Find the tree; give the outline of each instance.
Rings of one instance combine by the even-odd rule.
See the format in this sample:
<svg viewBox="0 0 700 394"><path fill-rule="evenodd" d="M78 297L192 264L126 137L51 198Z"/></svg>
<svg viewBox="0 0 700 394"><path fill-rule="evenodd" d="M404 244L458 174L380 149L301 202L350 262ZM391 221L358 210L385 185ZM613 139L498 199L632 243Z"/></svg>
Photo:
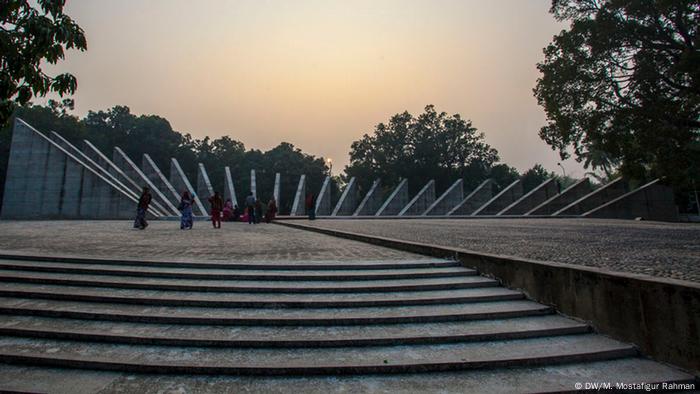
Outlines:
<svg viewBox="0 0 700 394"><path fill-rule="evenodd" d="M366 190L375 178L380 178L385 185L397 184L400 178L411 178L409 185L413 193L431 179L435 180L438 188L445 188L455 180L469 174L478 174L482 179L492 164L498 160L498 152L483 141L484 135L471 125L470 121L462 119L459 114L448 116L445 112L437 113L433 105L427 105L424 113L416 117L407 112L392 116L387 124L381 123L376 126L373 135L366 134L359 140L352 143L350 154L350 164L345 170L348 177L357 176L361 189Z"/></svg>
<svg viewBox="0 0 700 394"><path fill-rule="evenodd" d="M540 137L566 158L571 148L576 159L595 169L600 168L609 174L619 162L622 174L637 179L665 176L678 185L683 185L693 178L697 179L700 162L700 55L698 37L700 22L700 0L552 0L551 12L558 21L571 21L570 28L559 33L544 51L546 60L537 65L542 74L533 92L547 114L548 124L540 130Z"/></svg>
<svg viewBox="0 0 700 394"><path fill-rule="evenodd" d="M548 179L557 177L553 172L548 171L540 164L535 164L532 168L523 173L521 179L522 184L524 193L526 193L538 186L544 182Z"/></svg>
<svg viewBox="0 0 700 394"><path fill-rule="evenodd" d="M28 0L1 0L0 5L0 127L6 125L17 105L26 105L33 96L44 96L50 92L56 92L61 96L74 93L77 87L77 82L74 76L67 73L51 76L43 72L42 63L54 64L64 58L64 50L74 48L84 52L88 47L83 30L68 16L63 13L65 0L38 0L39 9L33 7Z"/></svg>

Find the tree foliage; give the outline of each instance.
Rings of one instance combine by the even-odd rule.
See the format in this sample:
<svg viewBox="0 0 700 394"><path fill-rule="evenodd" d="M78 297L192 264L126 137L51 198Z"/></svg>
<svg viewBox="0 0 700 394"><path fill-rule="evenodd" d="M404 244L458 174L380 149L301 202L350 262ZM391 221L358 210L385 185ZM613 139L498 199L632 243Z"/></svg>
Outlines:
<svg viewBox="0 0 700 394"><path fill-rule="evenodd" d="M485 177L491 167L498 159L498 152L483 141L483 133L478 133L469 120L463 120L459 114L449 116L444 112L438 113L432 105L427 105L424 113L416 117L407 112L392 116L388 123L381 123L376 126L373 135L365 134L361 139L352 143L350 154L350 162L345 171L348 176L356 176L360 187L366 190L374 179L380 178L385 185L396 185L400 178L410 178L409 186L413 193L431 179L435 180L438 188L444 189L457 179L465 178L468 183L467 187L474 186Z"/></svg>
<svg viewBox="0 0 700 394"><path fill-rule="evenodd" d="M106 155L111 158L114 146L119 146L136 164L141 164L144 153L148 153L157 165L165 174L169 174L171 157L177 158L191 182L196 183L198 163L203 163L210 177L213 187L222 193L224 189L224 166L230 167L238 200L241 201L250 190L250 170L255 168L258 196L266 202L272 197L275 173L280 172L282 176L280 209L285 213L291 209L292 199L301 174L307 174L307 190L318 190L328 170L323 159L305 153L290 143L283 142L268 151L246 150L244 144L228 136L224 136L213 140L208 137L197 139L188 134L183 134L174 130L166 119L153 115L134 115L127 106L116 106L105 111L90 111L83 120L73 116L59 103L53 102L48 106L28 106L18 107L15 114L42 132L56 131L80 148L83 139L87 139L94 144ZM11 137L11 124L0 130L0 198L7 166Z"/></svg>
<svg viewBox="0 0 700 394"><path fill-rule="evenodd" d="M700 160L700 51L698 37L700 22L700 0L553 0L550 12L560 21L571 21L570 28L559 33L544 51L546 60L537 65L542 74L533 92L547 113L548 124L540 130L540 137L566 158L570 148L578 160L594 169L601 168L607 173L613 172L619 163L622 174L640 179L650 176L667 176L678 185L697 177Z"/></svg>
<svg viewBox="0 0 700 394"><path fill-rule="evenodd" d="M16 106L27 104L33 96L44 96L50 92L56 92L61 96L74 93L77 87L77 81L73 75L66 73L50 76L43 72L42 63L55 64L64 58L64 50L73 48L83 51L87 49L87 43L83 30L67 15L63 13L65 0L37 0L38 8L33 7L29 0L0 0L0 128L4 125L11 116Z"/></svg>

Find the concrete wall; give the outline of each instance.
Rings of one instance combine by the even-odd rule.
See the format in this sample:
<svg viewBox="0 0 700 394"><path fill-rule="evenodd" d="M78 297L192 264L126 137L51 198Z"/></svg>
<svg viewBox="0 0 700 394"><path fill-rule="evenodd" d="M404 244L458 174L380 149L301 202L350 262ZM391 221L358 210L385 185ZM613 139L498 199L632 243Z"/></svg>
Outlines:
<svg viewBox="0 0 700 394"><path fill-rule="evenodd" d="M325 179L321 189L316 199L315 212L316 216L327 216L331 214L331 179L328 175Z"/></svg>
<svg viewBox="0 0 700 394"><path fill-rule="evenodd" d="M170 183L162 172L148 154L144 154L142 158L142 171L146 176L163 194L176 207L178 206L181 198L181 196Z"/></svg>
<svg viewBox="0 0 700 394"><path fill-rule="evenodd" d="M381 183L381 179L376 179L373 183L368 192L362 200L353 214L353 216L365 216L374 215L380 207L382 203Z"/></svg>
<svg viewBox="0 0 700 394"><path fill-rule="evenodd" d="M527 215L550 215L559 210L590 193L592 189L589 178L584 178L565 189L560 193L543 202L525 214Z"/></svg>
<svg viewBox="0 0 700 394"><path fill-rule="evenodd" d="M170 178L170 182L173 186L180 194L186 190L194 197L195 203L193 207L193 214L200 216L208 216L208 212L193 187L189 180L184 173L176 158L171 158Z"/></svg>
<svg viewBox="0 0 700 394"><path fill-rule="evenodd" d="M560 215L581 215L610 201L620 196L629 192L629 185L627 181L622 178L618 178L583 197L576 201L557 211L552 214L553 216Z"/></svg>
<svg viewBox="0 0 700 394"><path fill-rule="evenodd" d="M375 214L375 216L392 216L396 215L405 207L408 202L408 180L404 178L387 198L386 200Z"/></svg>
<svg viewBox="0 0 700 394"><path fill-rule="evenodd" d="M130 177L142 183L143 186L147 186L150 188L152 196L152 200L151 204L157 207L160 211L164 212L168 215L178 216L179 212L176 207L148 178L141 170L119 147L115 147L113 154L113 162L125 173ZM139 189L138 195L142 194L142 189Z"/></svg>
<svg viewBox="0 0 700 394"><path fill-rule="evenodd" d="M256 173L254 169L251 169L250 174L250 193L251 191L253 195L257 200L257 186Z"/></svg>
<svg viewBox="0 0 700 394"><path fill-rule="evenodd" d="M637 189L623 195L601 206L583 214L582 216L592 218L601 218L634 219L640 217L646 220L671 221L675 222L679 220L678 210L676 206L673 191L670 187L663 185L659 179L657 179Z"/></svg>
<svg viewBox="0 0 700 394"><path fill-rule="evenodd" d="M230 170L230 166L225 166L224 196L224 200L231 199L232 203L234 206L238 205L235 189Z"/></svg>
<svg viewBox="0 0 700 394"><path fill-rule="evenodd" d="M492 188L493 186L493 179L486 179L455 207L446 214L449 215L470 215L489 201L493 196Z"/></svg>
<svg viewBox="0 0 700 394"><path fill-rule="evenodd" d="M305 200L306 194L306 177L303 173L300 177L299 181L291 209L290 216L301 216L306 214Z"/></svg>
<svg viewBox="0 0 700 394"><path fill-rule="evenodd" d="M516 180L504 189L485 204L474 212L471 216L484 215L495 215L502 211L506 207L521 197L523 192L521 180Z"/></svg>
<svg viewBox="0 0 700 394"><path fill-rule="evenodd" d="M356 178L352 177L345 188L340 198L332 212L332 216L350 216L355 210L357 206L357 189Z"/></svg>
<svg viewBox="0 0 700 394"><path fill-rule="evenodd" d="M463 180L461 178L455 182L434 202L426 210L422 215L428 215L432 216L439 215L445 215L460 204L464 200L463 184Z"/></svg>
<svg viewBox="0 0 700 394"><path fill-rule="evenodd" d="M204 204L208 199L208 198L214 195L214 191L211 184L208 174L203 163L198 163L197 172L197 195Z"/></svg>
<svg viewBox="0 0 700 394"><path fill-rule="evenodd" d="M559 188L555 179L551 178L544 182L498 213L500 215L522 215L541 203L549 199L554 196L558 195Z"/></svg>
<svg viewBox="0 0 700 394"><path fill-rule="evenodd" d="M273 191L273 197L275 200L277 207L279 207L281 203L280 197L281 179L281 174L276 172L275 177L275 181Z"/></svg>
<svg viewBox="0 0 700 394"><path fill-rule="evenodd" d="M400 216L414 216L423 214L435 201L436 192L435 191L435 180L430 180L398 214Z"/></svg>

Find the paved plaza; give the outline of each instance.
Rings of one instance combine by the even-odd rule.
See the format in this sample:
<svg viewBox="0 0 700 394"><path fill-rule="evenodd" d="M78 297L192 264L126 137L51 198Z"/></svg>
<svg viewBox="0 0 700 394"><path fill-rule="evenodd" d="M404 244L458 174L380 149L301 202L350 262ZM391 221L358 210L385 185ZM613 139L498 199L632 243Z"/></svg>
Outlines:
<svg viewBox="0 0 700 394"><path fill-rule="evenodd" d="M602 268L609 270L700 282L700 224L591 219L464 219L348 220L336 219L304 222L315 226L365 234L466 249L473 251Z"/></svg>

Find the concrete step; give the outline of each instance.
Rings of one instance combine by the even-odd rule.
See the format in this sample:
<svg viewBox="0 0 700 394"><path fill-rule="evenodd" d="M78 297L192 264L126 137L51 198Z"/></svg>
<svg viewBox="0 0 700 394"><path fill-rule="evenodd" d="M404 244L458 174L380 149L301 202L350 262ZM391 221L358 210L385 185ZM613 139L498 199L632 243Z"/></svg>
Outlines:
<svg viewBox="0 0 700 394"><path fill-rule="evenodd" d="M423 268L356 270L326 270L320 271L298 270L271 270L189 268L152 267L135 265L114 265L108 266L96 264L40 262L32 261L20 261L0 260L0 269L18 271L78 274L168 278L194 279L241 280L273 280L277 281L314 280L344 281L351 280L375 280L454 277L477 275L475 270L459 267L437 267Z"/></svg>
<svg viewBox="0 0 700 394"><path fill-rule="evenodd" d="M9 262L23 261L68 263L94 265L118 266L125 265L152 267L231 269L276 270L309 270L313 271L326 270L361 269L365 270L376 269L410 269L440 267L462 267L461 263L452 260L448 260L431 258L392 260L339 261L333 260L325 261L279 261L269 262L213 261L199 262L184 260L178 261L174 260L170 261L122 259L112 259L73 257L36 256L0 253L0 260Z"/></svg>
<svg viewBox="0 0 700 394"><path fill-rule="evenodd" d="M116 303L167 306L227 307L248 307L265 308L294 307L298 308L387 306L447 304L458 303L515 300L524 299L524 294L501 287L488 287L465 289L401 292L387 292L339 293L335 294L319 293L238 293L230 294L222 293L100 288L23 283L19 284L0 283L0 297L9 297L72 301Z"/></svg>
<svg viewBox="0 0 700 394"><path fill-rule="evenodd" d="M214 325L332 325L381 324L460 321L534 316L554 313L551 308L531 301L504 301L441 305L430 305L350 308L208 308L160 306L160 307L120 304L71 302L14 298L0 298L0 314L12 315L54 317L93 320L171 324Z"/></svg>
<svg viewBox="0 0 700 394"><path fill-rule="evenodd" d="M634 356L638 353L634 347L599 335L584 334L541 338L434 345L320 348L288 349L265 349L184 347L180 348L136 345L118 345L84 342L0 337L0 363L48 365L96 370L114 370L127 372L154 373L282 375L389 373L403 373L546 365L588 361L600 361Z"/></svg>
<svg viewBox="0 0 700 394"><path fill-rule="evenodd" d="M453 278L439 278L392 280L314 281L271 281L195 280L156 278L137 278L125 276L114 276L86 275L51 273L39 273L10 270L0 270L0 282L53 284L62 285L138 289L227 292L322 293L357 292L379 292L456 289L497 286L498 282L494 280L478 276L468 276Z"/></svg>
<svg viewBox="0 0 700 394"><path fill-rule="evenodd" d="M526 367L466 370L462 371L376 375L342 376L270 376L263 378L255 376L210 376L139 374L124 374L120 372L74 370L62 368L0 364L0 391L21 392L49 392L53 394L77 394L101 392L118 393L153 393L172 392L195 393L301 393L308 394L347 393L409 393L440 394L472 392L498 394L571 392L577 383L582 383L582 389L597 392L583 383L612 383L613 389L616 383L659 385L659 389L663 390L662 383L694 383L697 390L698 384L692 376L677 369L642 358L632 357L612 360ZM692 391L679 391L687 394Z"/></svg>
<svg viewBox="0 0 700 394"><path fill-rule="evenodd" d="M254 347L265 348L288 347L319 347L395 345L488 341L588 333L591 329L588 325L555 315L483 321L359 326L284 327L249 326L239 327L213 326L179 326L155 324L112 322L19 316L4 316L0 324L0 335L7 336L72 340L76 341L199 347Z"/></svg>

